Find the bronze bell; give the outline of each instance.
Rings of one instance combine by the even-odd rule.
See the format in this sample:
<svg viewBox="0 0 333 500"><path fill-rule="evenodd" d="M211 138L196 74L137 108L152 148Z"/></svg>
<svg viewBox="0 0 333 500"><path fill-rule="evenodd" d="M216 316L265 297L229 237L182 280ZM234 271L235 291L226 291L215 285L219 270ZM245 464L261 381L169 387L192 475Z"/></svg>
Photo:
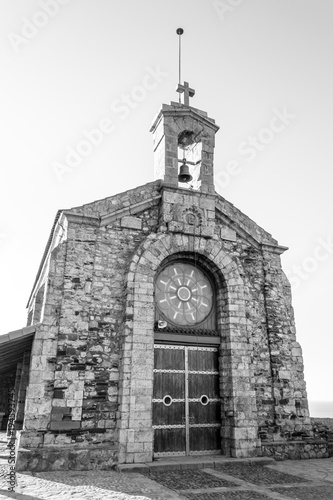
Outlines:
<svg viewBox="0 0 333 500"><path fill-rule="evenodd" d="M186 164L186 160L184 157L183 162L183 164L181 165L178 177L178 181L182 183L186 183L190 182L193 178L190 173L188 165Z"/></svg>

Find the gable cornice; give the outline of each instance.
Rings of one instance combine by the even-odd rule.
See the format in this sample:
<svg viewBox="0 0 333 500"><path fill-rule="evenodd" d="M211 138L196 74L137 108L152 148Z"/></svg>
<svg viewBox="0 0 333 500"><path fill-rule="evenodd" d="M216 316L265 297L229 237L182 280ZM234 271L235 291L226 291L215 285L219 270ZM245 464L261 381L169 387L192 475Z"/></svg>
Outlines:
<svg viewBox="0 0 333 500"><path fill-rule="evenodd" d="M228 228L233 230L234 231L242 238L246 241L252 246L253 246L258 250L260 250L260 242L255 239L255 238L234 222L218 208L216 206L216 214L219 218Z"/></svg>
<svg viewBox="0 0 333 500"><path fill-rule="evenodd" d="M88 216L81 214L72 212L69 210L64 210L63 213L64 215L67 219L69 223L84 224L86 224L92 226L99 226L100 224L100 217L94 216Z"/></svg>
<svg viewBox="0 0 333 500"><path fill-rule="evenodd" d="M260 251L266 251L280 255L286 251L289 247L282 246L276 243L268 242L267 241L263 242L258 241L258 239L254 238L251 234L234 222L226 215L221 211L221 208L216 207L216 214L228 228L234 231L243 239L256 249Z"/></svg>
<svg viewBox="0 0 333 500"><path fill-rule="evenodd" d="M141 212L150 208L158 205L162 195L160 195L153 197L121 209L117 210L113 212L102 215L100 222L101 227L105 226L109 224L122 217L130 215L135 215Z"/></svg>

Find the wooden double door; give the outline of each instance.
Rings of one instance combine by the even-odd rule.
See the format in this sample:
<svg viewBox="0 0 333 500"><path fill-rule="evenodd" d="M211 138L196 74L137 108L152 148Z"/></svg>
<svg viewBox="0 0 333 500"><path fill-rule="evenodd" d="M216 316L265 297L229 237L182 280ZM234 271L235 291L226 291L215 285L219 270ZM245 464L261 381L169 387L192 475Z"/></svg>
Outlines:
<svg viewBox="0 0 333 500"><path fill-rule="evenodd" d="M221 446L221 406L219 390L218 347L214 347L154 344L154 383L153 406L154 457L170 455L220 454Z"/></svg>

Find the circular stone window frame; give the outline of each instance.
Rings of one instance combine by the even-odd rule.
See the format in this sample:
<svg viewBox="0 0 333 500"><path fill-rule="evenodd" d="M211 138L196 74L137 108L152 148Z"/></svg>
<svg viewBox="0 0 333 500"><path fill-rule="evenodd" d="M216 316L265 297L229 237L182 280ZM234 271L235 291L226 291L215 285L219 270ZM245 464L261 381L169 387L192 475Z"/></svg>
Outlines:
<svg viewBox="0 0 333 500"><path fill-rule="evenodd" d="M197 263L195 260L191 259L186 255L182 255L175 258L171 258L156 274L156 278L154 284L154 294L156 299L157 287L157 280L162 273L166 271L170 267L180 265L180 266L187 265L192 267L199 271L208 282L212 292L212 299L210 311L208 313L204 318L193 324L181 324L172 320L159 306L158 302L155 299L155 310L157 313L157 318L166 321L168 327L173 327L189 329L197 328L204 325L213 317L214 327L209 329L216 329L216 307L217 291L213 276L211 274L209 269L202 265ZM187 301L180 299L177 294L178 299L183 303Z"/></svg>

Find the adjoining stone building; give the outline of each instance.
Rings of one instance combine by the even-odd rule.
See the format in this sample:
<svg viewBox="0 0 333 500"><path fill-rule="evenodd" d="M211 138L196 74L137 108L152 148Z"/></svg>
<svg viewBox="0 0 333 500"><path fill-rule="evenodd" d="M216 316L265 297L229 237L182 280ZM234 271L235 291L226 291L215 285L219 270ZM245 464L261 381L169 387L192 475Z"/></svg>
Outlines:
<svg viewBox="0 0 333 500"><path fill-rule="evenodd" d="M315 456L329 455L328 441L315 442L309 415L301 348L296 340L290 285L281 267L280 255L287 249L214 190L214 139L219 126L206 113L188 105L188 94L186 104L174 103L163 105L153 124L155 181L123 193L68 210L58 211L28 304L28 326L1 339L0 360L11 359L2 372L17 373L15 385L18 447L17 468L30 470L110 468L119 463L143 463L162 456L221 453L229 457L279 456L286 458L306 455L305 446L309 446ZM193 181L189 184L179 183L179 165L186 179L187 166Z"/></svg>

